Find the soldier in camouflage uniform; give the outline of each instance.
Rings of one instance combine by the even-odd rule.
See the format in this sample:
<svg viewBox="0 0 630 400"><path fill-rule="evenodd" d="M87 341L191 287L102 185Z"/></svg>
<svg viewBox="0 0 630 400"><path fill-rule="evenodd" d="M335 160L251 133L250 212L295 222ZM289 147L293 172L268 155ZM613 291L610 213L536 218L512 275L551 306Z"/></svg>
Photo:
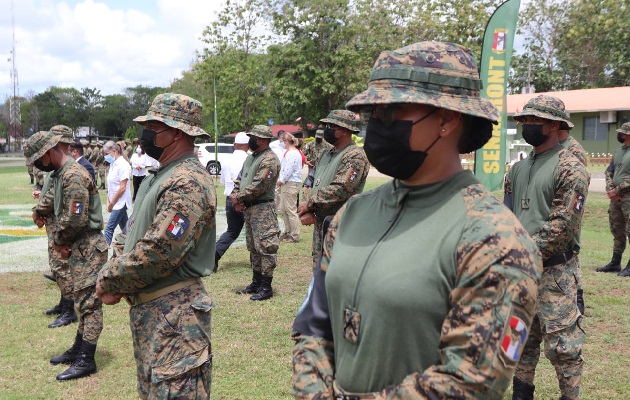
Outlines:
<svg viewBox="0 0 630 400"><path fill-rule="evenodd" d="M57 375L57 380L68 380L84 377L96 372L96 364L94 358L97 342L103 327L102 301L95 295L95 286L98 269L106 262L108 246L101 233L103 225L100 197L93 181L87 170L67 155L68 144L58 144L63 136L52 132L38 132L29 139L25 147L24 154L40 169L50 172L54 171L51 175L53 190L53 202L44 209L36 206L33 211L33 220L39 227L48 223L47 216L54 214L53 250L68 260L73 280L74 306L79 310L79 324L73 346L61 355L50 359L51 364L72 364L69 368Z"/></svg>
<svg viewBox="0 0 630 400"><path fill-rule="evenodd" d="M98 172L100 183L99 189L106 189L106 178L108 170L109 165L105 165L103 150L103 142L99 140L96 145L96 151L95 162L94 166Z"/></svg>
<svg viewBox="0 0 630 400"><path fill-rule="evenodd" d="M136 362L139 396L144 399L210 399L212 365L211 326L211 309L215 307L200 278L210 275L214 263L216 228L216 193L211 177L199 161L194 151L194 141L196 137L210 138L202 128L202 103L182 94L166 93L156 96L146 115L134 118L144 127L140 141L145 152L160 162L160 168L147 176L138 193L126 236L120 234L114 243L114 255L100 271L96 291L106 304L116 304L124 294L131 306L129 313Z"/></svg>
<svg viewBox="0 0 630 400"><path fill-rule="evenodd" d="M301 218L301 222L305 225L315 224L313 234L313 245L312 256L314 265L321 254L322 244L322 228L324 219L328 216L334 215L351 196L362 192L369 170L369 164L364 152L352 140L352 133L360 131L357 127L358 120L355 113L347 110L332 110L326 118L319 120L325 124L324 139L333 146L321 155L314 173L314 180L309 200L300 203L297 211Z"/></svg>
<svg viewBox="0 0 630 400"><path fill-rule="evenodd" d="M541 95L529 100L522 111L514 116L515 120L523 124L523 139L535 148L528 158L517 163L510 169L505 181L505 202L512 210L536 243L543 256L543 271L541 285L538 295L539 305L523 355L515 372L513 398L518 400L533 399L535 370L540 356L540 346L544 340L544 353L556 370L562 400L579 399L581 377L583 366L582 349L586 335L581 326L582 316L576 302L578 283L578 262L575 256L579 248L579 232L590 179L585 167L579 160L559 143L558 131L572 127L562 102L554 97Z"/></svg>
<svg viewBox="0 0 630 400"><path fill-rule="evenodd" d="M54 235L56 227L55 215L52 211L46 216L47 222L45 226L48 238L48 247L49 263L53 278L60 289L61 297L58 305L46 311L46 315L60 314L48 327L53 328L64 326L77 321L77 318L74 306L74 299L72 274L68 260L62 257L60 253L54 250ZM38 194L39 201L36 209L44 211L45 210L54 210L54 188L52 184L51 176L54 172L48 172L45 176L42 191ZM71 128L63 125L56 125L50 129L50 132L56 135L62 135L58 145L63 152L67 152L69 144L73 143L73 134Z"/></svg>
<svg viewBox="0 0 630 400"><path fill-rule="evenodd" d="M45 173L41 170L34 166L33 168L33 172L35 177L35 190L40 191L42 190L44 182Z"/></svg>
<svg viewBox="0 0 630 400"><path fill-rule="evenodd" d="M568 129L558 131L558 135L559 143L572 154L587 168L588 157L587 152L579 142L571 136L569 134L569 130L573 128L573 123L569 123ZM577 300L578 309L579 309L583 316L585 311L585 306L583 294L582 281L583 283L581 264L579 261L578 254L576 251L577 274L576 275L578 279ZM579 236L577 249L579 250Z"/></svg>
<svg viewBox="0 0 630 400"><path fill-rule="evenodd" d="M626 243L630 237L630 155L630 122L625 122L617 132L617 139L623 146L614 153L610 164L605 172L607 194L610 200L609 211L609 219L610 229L613 236L613 255L611 261L606 265L595 270L598 272L619 272L618 276L630 276L630 259L624 269L621 273L621 258L626 247Z"/></svg>
<svg viewBox="0 0 630 400"><path fill-rule="evenodd" d="M373 166L386 171L395 179L370 192L354 196L335 214L325 239L322 257L315 269L311 289L294 322L293 379L296 399L500 399L508 386L535 313L537 289L542 267L539 250L512 213L485 189L469 171L462 169L459 154L476 150L489 140L500 114L489 101L480 97L481 84L472 51L453 43L421 42L393 51L382 52L377 60L367 90L352 98L346 107L360 111L367 121L366 154Z"/></svg>
<svg viewBox="0 0 630 400"><path fill-rule="evenodd" d="M230 196L236 211L244 213L247 249L250 253L250 262L253 272L252 282L243 289L238 290L236 294L251 294L250 299L259 301L268 299L273 296L272 282L274 270L277 264L277 254L280 233L275 202L275 189L280 169L280 162L268 145L273 137L270 126L257 125L247 134L250 138L249 147L252 152L245 160L240 174L234 182L234 188Z"/></svg>
<svg viewBox="0 0 630 400"><path fill-rule="evenodd" d="M83 148L83 155L89 163L91 156L91 149L89 145L89 142L85 139L81 139L80 142L82 144Z"/></svg>
<svg viewBox="0 0 630 400"><path fill-rule="evenodd" d="M332 149L332 145L324 140L324 129L316 129L315 140L314 140L304 145L303 152L306 158L306 163L308 166L308 176L303 185L304 198L305 202L309 200L314 176L313 177L314 170L322 154L327 151Z"/></svg>
<svg viewBox="0 0 630 400"><path fill-rule="evenodd" d="M26 163L28 171L28 172L30 179L30 184L34 184L35 183L34 180L35 176L34 172L34 168L32 164L30 164Z"/></svg>

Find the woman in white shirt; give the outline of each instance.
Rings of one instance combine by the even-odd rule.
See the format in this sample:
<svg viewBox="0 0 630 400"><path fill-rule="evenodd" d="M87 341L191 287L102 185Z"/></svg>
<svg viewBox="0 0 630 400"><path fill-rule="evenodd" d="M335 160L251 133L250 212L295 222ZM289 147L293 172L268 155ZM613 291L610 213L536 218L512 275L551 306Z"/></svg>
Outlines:
<svg viewBox="0 0 630 400"><path fill-rule="evenodd" d="M130 185L131 166L122 156L122 151L121 146L112 141L108 141L103 147L103 152L105 159L110 165L109 172L107 176L107 211L111 213L104 231L104 236L109 245L111 243L116 226L120 226L121 230L126 234L126 227L128 219L127 210L132 205Z"/></svg>
<svg viewBox="0 0 630 400"><path fill-rule="evenodd" d="M132 169L133 183L133 192L132 201L135 201L136 196L141 183L147 174L147 167L152 166L148 159L149 157L145 154L140 145L138 145L134 153L131 157L130 161Z"/></svg>
<svg viewBox="0 0 630 400"><path fill-rule="evenodd" d="M281 168L277 184L280 191L279 196L279 211L282 215L284 223L285 232L281 237L281 241L292 243L299 242L300 238L300 219L297 213L297 199L302 183L302 157L300 152L296 147L298 141L291 133L285 133L281 139L285 145L286 151L281 161Z"/></svg>

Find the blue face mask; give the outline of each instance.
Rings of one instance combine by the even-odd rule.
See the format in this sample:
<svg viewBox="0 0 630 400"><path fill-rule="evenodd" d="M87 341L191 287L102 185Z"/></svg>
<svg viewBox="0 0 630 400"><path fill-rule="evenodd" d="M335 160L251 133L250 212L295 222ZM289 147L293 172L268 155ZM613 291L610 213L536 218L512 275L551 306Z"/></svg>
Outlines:
<svg viewBox="0 0 630 400"><path fill-rule="evenodd" d="M114 157L108 154L104 158L105 162L109 163L110 165L114 163L115 160Z"/></svg>

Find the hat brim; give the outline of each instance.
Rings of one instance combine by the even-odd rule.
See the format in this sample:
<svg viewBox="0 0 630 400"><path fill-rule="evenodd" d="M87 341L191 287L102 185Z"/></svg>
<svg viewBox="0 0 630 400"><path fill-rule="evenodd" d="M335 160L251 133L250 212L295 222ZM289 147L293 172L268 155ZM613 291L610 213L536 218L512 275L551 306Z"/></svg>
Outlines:
<svg viewBox="0 0 630 400"><path fill-rule="evenodd" d="M496 108L489 100L479 97L472 97L469 95L461 95L445 93L439 90L429 90L425 88L421 89L405 84L399 84L389 81L384 80L371 82L367 90L356 95L350 101L346 103L346 108L356 112L365 106L384 104L422 104L459 112L463 114L484 118L495 124L498 122L500 116L499 112Z"/></svg>
<svg viewBox="0 0 630 400"><path fill-rule="evenodd" d="M562 130L570 130L575 126L571 121L546 113L542 111L528 108L519 113L515 114L512 118L518 122L523 122L526 116L533 116L549 120L562 122L561 127Z"/></svg>
<svg viewBox="0 0 630 400"><path fill-rule="evenodd" d="M255 137L263 139L272 139L275 138L271 135L261 133L257 132L249 132L246 134L250 137Z"/></svg>
<svg viewBox="0 0 630 400"><path fill-rule="evenodd" d="M324 119L320 119L320 122L333 124L347 129L354 132L360 132L360 129L355 126L351 125L335 119L323 118Z"/></svg>
<svg viewBox="0 0 630 400"><path fill-rule="evenodd" d="M211 138L212 136L206 132L202 128L190 125L183 122L174 120L169 118L162 117L149 115L145 115L134 118L133 121L138 123L141 125L146 125L147 122L152 121L156 121L161 122L173 128L179 129L185 133L190 136L197 137L204 137Z"/></svg>
<svg viewBox="0 0 630 400"><path fill-rule="evenodd" d="M29 165L32 164L39 159L49 150L56 146L59 142L63 135L55 135L48 140L40 149L31 156L26 158Z"/></svg>

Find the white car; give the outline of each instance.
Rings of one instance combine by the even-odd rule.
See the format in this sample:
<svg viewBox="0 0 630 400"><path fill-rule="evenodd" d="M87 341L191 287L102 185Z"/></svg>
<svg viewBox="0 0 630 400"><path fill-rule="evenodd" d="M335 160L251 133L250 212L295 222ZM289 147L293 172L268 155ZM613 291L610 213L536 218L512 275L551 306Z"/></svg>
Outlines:
<svg viewBox="0 0 630 400"><path fill-rule="evenodd" d="M201 143L195 145L198 158L201 163L211 175L219 175L221 170L221 164L225 162L229 156L230 157L234 150L233 144L223 143L218 143L218 161L215 157L215 143Z"/></svg>

